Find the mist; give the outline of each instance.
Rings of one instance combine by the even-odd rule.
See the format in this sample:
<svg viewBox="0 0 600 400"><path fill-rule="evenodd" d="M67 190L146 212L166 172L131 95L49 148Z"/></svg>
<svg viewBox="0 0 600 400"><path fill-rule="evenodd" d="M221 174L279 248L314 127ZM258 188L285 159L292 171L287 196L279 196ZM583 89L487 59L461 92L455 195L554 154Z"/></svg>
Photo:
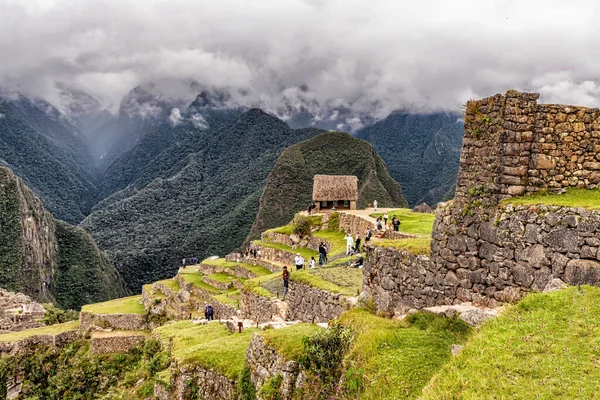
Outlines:
<svg viewBox="0 0 600 400"><path fill-rule="evenodd" d="M600 25L596 22L600 5L591 1L440 1L270 0L109 0L0 0L0 86L60 103L56 82L63 83L93 95L102 105L114 111L124 95L136 85L153 81L156 90L172 98L193 99L195 87L226 89L237 103L262 104L267 108L277 108L283 102L313 102L345 105L356 111L382 116L396 109L419 111L458 111L466 100L495 94L511 88L542 93L542 101L600 106L599 64Z"/></svg>

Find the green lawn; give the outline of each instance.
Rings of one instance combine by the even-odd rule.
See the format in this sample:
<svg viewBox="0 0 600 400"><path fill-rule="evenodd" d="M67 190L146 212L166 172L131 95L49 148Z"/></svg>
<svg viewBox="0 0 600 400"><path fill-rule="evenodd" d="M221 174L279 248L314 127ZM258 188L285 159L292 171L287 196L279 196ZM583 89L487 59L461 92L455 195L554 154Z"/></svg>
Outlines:
<svg viewBox="0 0 600 400"><path fill-rule="evenodd" d="M214 295L214 299L224 304L232 305L233 306L237 308L239 308L239 304L240 292L239 290L236 290L232 291L228 291L225 293L218 295Z"/></svg>
<svg viewBox="0 0 600 400"><path fill-rule="evenodd" d="M153 331L163 341L173 340L172 354L181 364L197 365L210 369L214 369L232 380L236 380L244 367L246 351L256 330L248 328L241 333L232 333L223 325L217 322L206 325L196 325L187 320L162 326Z"/></svg>
<svg viewBox="0 0 600 400"><path fill-rule="evenodd" d="M278 283L282 281L282 272L277 272L269 275L251 279L246 280L243 284L243 288L260 296L270 298L274 296L274 292L271 291L265 288L265 286L271 287L273 284L277 287Z"/></svg>
<svg viewBox="0 0 600 400"><path fill-rule="evenodd" d="M278 233L282 234L289 235L293 234L294 228L295 226L292 224L288 225L287 225L267 230L267 231L264 232L271 233Z"/></svg>
<svg viewBox="0 0 600 400"><path fill-rule="evenodd" d="M335 230L337 231L318 231L313 233L313 236L320 238L329 242L332 246L328 254L329 257L331 257L346 251L346 240L344 239L345 235L343 232ZM316 258L317 262L319 260Z"/></svg>
<svg viewBox="0 0 600 400"><path fill-rule="evenodd" d="M194 286L205 290L213 294L218 294L222 292L220 290L206 283L202 280L203 274L196 272L191 272L189 273L181 273L180 275L185 282L190 283Z"/></svg>
<svg viewBox="0 0 600 400"><path fill-rule="evenodd" d="M390 247L402 250L406 250L416 255L430 255L430 246L431 238L427 237L428 238L422 237L424 238L414 238L404 239L390 240L386 239L373 241L372 244L376 246L383 247Z"/></svg>
<svg viewBox="0 0 600 400"><path fill-rule="evenodd" d="M94 314L145 314L145 310L143 304L141 304L141 295L140 295L117 299L101 303L90 304L82 307L82 312L86 312Z"/></svg>
<svg viewBox="0 0 600 400"><path fill-rule="evenodd" d="M164 280L156 282L157 283L162 284L169 288L174 292L176 293L180 290L180 286L178 280L174 279L168 279Z"/></svg>
<svg viewBox="0 0 600 400"><path fill-rule="evenodd" d="M284 245L279 243L275 243L259 241L254 241L253 244L265 247L269 247L288 252L294 254L299 253L305 260L307 264L311 257L315 257L316 260L318 260L318 253L312 250L305 248L299 248L293 249L292 247Z"/></svg>
<svg viewBox="0 0 600 400"><path fill-rule="evenodd" d="M269 329L262 332L260 334L264 339L266 343L272 347L287 360L293 360L297 361L303 350L303 338L312 336L318 331L323 328L313 324L307 324L303 323L279 329Z"/></svg>
<svg viewBox="0 0 600 400"><path fill-rule="evenodd" d="M596 189L568 188L564 194L557 194L550 192L539 192L535 194L518 197L515 197L502 201L503 204L524 205L550 205L574 207L579 207L596 210L600 210L600 189Z"/></svg>
<svg viewBox="0 0 600 400"><path fill-rule="evenodd" d="M450 346L455 343L464 343L471 329L460 320L453 320L428 314L418 313L408 317L410 322L392 320L375 316L363 309L355 308L341 315L340 322L344 325L351 327L355 334L349 353L345 360L347 366L357 373L362 383L362 391L359 397L364 400L395 399L413 399L420 396L422 389L439 369L451 359ZM487 371L486 364L480 364L479 369L483 372Z"/></svg>
<svg viewBox="0 0 600 400"><path fill-rule="evenodd" d="M560 291L543 294L530 294L517 305L511 307L498 318L485 323L477 334L466 345L463 351L437 374L424 392L424 399L469 399L486 397L492 399L587 399L598 398L598 385L600 374L600 287L582 286L580 292L576 286Z"/></svg>
<svg viewBox="0 0 600 400"><path fill-rule="evenodd" d="M207 278L212 279L219 282L226 283L230 283L234 280L238 280L243 281L243 279L235 277L235 276L224 273L214 273L216 274L206 275Z"/></svg>
<svg viewBox="0 0 600 400"><path fill-rule="evenodd" d="M435 218L435 214L419 213L412 212L410 209L401 209L393 210L388 212L389 219L388 220L389 224L394 215L400 220L401 224L399 228L400 232L416 235L420 237L430 237L432 233L433 225ZM374 218L383 217L383 213L374 213L369 215Z"/></svg>
<svg viewBox="0 0 600 400"><path fill-rule="evenodd" d="M298 271L292 270L290 274L290 280L303 283L324 290L334 293L339 293L348 296L355 296L362 285L362 270L352 268L339 267L335 268L323 268L305 269Z"/></svg>
<svg viewBox="0 0 600 400"><path fill-rule="evenodd" d="M30 329L22 331L5 334L0 334L0 342L15 342L23 339L29 337L37 335L44 335L48 334L55 335L64 332L78 329L79 325L79 321L71 321L64 323L58 324L37 328Z"/></svg>
<svg viewBox="0 0 600 400"><path fill-rule="evenodd" d="M221 266L221 267L235 269L236 266L240 266L240 267L252 272L258 276L262 276L271 274L271 271L263 267L250 264L246 263L239 263L226 261L224 258L220 258L216 260L206 260L202 261L202 264L206 264L210 265Z"/></svg>

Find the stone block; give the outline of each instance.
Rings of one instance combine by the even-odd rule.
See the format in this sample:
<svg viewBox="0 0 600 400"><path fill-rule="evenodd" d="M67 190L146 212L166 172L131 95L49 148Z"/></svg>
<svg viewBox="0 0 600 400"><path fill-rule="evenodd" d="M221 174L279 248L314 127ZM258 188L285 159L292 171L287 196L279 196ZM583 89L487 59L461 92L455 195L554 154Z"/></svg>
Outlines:
<svg viewBox="0 0 600 400"><path fill-rule="evenodd" d="M564 281L569 284L573 285L578 284L588 284L597 285L600 281L600 262L593 260L575 259L568 262L564 273Z"/></svg>

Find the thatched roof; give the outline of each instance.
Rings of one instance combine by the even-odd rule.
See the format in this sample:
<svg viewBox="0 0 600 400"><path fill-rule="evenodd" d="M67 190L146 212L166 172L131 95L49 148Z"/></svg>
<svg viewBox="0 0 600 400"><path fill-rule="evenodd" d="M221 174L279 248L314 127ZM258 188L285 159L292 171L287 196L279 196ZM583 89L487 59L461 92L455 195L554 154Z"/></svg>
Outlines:
<svg viewBox="0 0 600 400"><path fill-rule="evenodd" d="M358 179L356 176L326 175L314 175L313 192L313 201L326 201L345 200L358 201Z"/></svg>

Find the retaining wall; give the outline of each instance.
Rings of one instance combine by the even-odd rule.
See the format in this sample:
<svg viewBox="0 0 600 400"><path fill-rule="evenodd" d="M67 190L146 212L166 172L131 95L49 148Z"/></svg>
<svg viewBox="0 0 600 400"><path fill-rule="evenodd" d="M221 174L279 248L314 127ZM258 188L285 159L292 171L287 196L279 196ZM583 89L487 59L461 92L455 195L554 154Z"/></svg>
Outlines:
<svg viewBox="0 0 600 400"><path fill-rule="evenodd" d="M149 328L143 315L137 314L94 314L87 312L80 312L80 332L88 332L93 329L94 326L104 329L111 328L121 330L145 330Z"/></svg>
<svg viewBox="0 0 600 400"><path fill-rule="evenodd" d="M108 335L92 336L92 354L96 355L118 353L125 353L137 346L143 344L146 339L145 335L139 334L141 335L130 335L126 336L118 335Z"/></svg>
<svg viewBox="0 0 600 400"><path fill-rule="evenodd" d="M278 315L279 311L277 306L272 299L257 294L246 289L242 289L240 301L241 313L242 318L253 320L260 323L269 322L274 315Z"/></svg>
<svg viewBox="0 0 600 400"><path fill-rule="evenodd" d="M198 395L200 399L231 400L236 399L236 387L235 382L213 370L205 369L200 367L188 366L180 366L174 365L172 368L172 378L171 385L174 389L174 399L179 400L186 400L191 398L191 387L195 385L198 389Z"/></svg>
<svg viewBox="0 0 600 400"><path fill-rule="evenodd" d="M303 283L290 280L289 285L289 291L286 300L288 306L287 311L286 319L291 321L298 320L306 322L327 322L332 319L339 317L342 313L350 308L350 304L345 296L316 288Z"/></svg>

